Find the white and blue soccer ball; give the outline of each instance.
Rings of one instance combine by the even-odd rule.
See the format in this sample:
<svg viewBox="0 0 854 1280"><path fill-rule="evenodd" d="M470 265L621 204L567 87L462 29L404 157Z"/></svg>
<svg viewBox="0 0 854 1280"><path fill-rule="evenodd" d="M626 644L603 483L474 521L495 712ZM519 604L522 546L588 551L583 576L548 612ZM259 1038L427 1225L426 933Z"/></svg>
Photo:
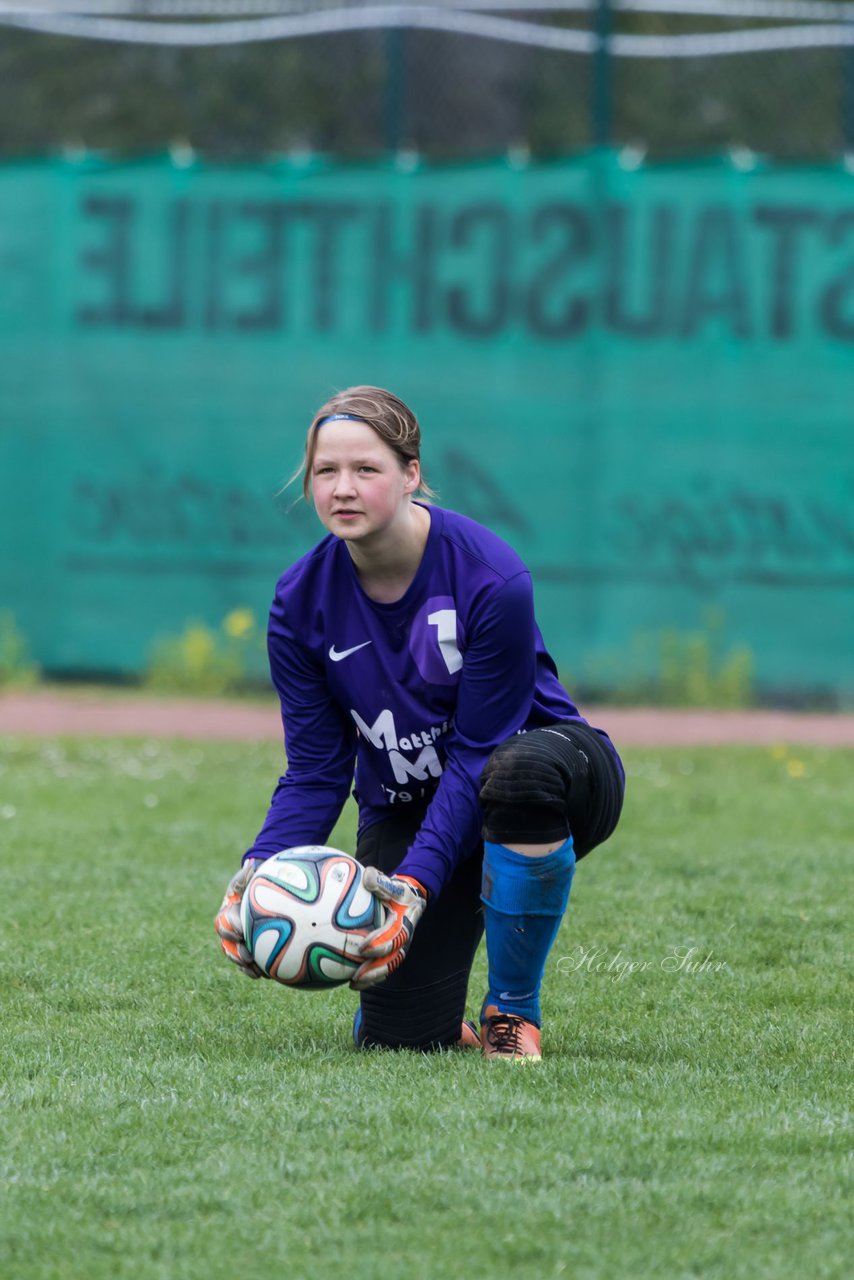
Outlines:
<svg viewBox="0 0 854 1280"><path fill-rule="evenodd" d="M366 936L381 925L384 914L381 902L362 885L362 866L354 858L339 850L325 846L308 845L282 851L260 865L242 898L241 917L247 946L258 966L271 978L288 986L306 989L326 988L347 983L364 961L357 953Z"/></svg>

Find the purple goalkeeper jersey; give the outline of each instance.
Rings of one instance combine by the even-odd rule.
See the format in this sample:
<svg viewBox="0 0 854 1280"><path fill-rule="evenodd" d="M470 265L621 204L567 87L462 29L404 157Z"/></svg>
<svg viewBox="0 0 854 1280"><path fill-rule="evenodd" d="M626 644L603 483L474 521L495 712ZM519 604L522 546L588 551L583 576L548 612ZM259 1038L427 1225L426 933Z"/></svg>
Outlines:
<svg viewBox="0 0 854 1280"><path fill-rule="evenodd" d="M327 841L350 790L354 769L360 831L409 805L427 813L398 871L416 878L432 893L439 893L458 863L478 848L482 820L478 797L480 774L492 750L512 734L563 720L584 721L559 680L535 620L531 577L517 554L496 535L466 517L430 505L431 526L420 566L404 596L392 604L373 601L363 591L345 542L331 534L287 570L278 583L269 621L268 644L272 676L281 701L288 769L276 788L263 828L246 856L269 856L284 848Z"/></svg>

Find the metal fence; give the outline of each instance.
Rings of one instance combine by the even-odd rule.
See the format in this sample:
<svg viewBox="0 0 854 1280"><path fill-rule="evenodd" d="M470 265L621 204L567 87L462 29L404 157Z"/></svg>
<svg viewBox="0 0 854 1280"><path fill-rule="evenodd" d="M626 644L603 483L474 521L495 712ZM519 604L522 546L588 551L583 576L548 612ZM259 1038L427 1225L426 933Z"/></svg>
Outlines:
<svg viewBox="0 0 854 1280"><path fill-rule="evenodd" d="M0 156L17 157L66 149L104 150L129 155L187 146L216 160L309 150L356 158L412 150L432 159L467 158L512 150L538 157L567 154L598 144L636 146L659 158L741 147L779 158L827 157L854 150L854 4L787 0L484 0L433 0L429 3L368 4L334 0L58 0L0 0Z"/></svg>

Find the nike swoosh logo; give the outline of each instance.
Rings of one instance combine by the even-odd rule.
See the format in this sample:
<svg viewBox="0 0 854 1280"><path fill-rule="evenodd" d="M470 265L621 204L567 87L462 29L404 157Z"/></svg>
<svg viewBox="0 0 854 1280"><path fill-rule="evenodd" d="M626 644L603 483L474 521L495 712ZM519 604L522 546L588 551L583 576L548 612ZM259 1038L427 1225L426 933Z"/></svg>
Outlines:
<svg viewBox="0 0 854 1280"><path fill-rule="evenodd" d="M330 661L338 662L346 658L361 649L371 644L372 640L368 640L351 648L341 651L336 651L335 646L330 647L329 654Z"/></svg>
<svg viewBox="0 0 854 1280"><path fill-rule="evenodd" d="M536 995L536 991L530 991L519 996L507 991L503 991L499 993L498 999L510 1001L517 1000L517 1001L532 997Z"/></svg>

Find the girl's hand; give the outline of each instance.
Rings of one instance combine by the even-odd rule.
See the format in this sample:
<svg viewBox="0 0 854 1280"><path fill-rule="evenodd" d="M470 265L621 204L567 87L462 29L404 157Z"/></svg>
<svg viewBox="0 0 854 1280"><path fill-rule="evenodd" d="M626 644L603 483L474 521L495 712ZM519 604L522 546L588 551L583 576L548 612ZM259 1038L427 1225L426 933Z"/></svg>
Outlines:
<svg viewBox="0 0 854 1280"><path fill-rule="evenodd" d="M368 866L363 873L363 885L383 903L386 913L385 923L366 938L359 952L367 961L356 972L350 982L351 989L362 990L382 982L401 965L405 958L416 926L427 904L427 891L419 882L409 876L387 876Z"/></svg>
<svg viewBox="0 0 854 1280"><path fill-rule="evenodd" d="M241 867L229 883L214 923L222 949L226 956L237 965L247 977L255 979L267 976L254 961L245 943L240 910L242 899L248 885L260 863L258 859L249 859Z"/></svg>

